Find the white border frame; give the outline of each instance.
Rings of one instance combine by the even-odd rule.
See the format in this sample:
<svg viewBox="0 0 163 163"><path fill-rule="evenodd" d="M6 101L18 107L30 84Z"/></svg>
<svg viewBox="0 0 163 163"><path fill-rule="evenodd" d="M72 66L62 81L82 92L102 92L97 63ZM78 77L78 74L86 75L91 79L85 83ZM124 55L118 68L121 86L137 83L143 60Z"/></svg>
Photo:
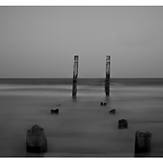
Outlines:
<svg viewBox="0 0 163 163"><path fill-rule="evenodd" d="M163 6L163 0L0 0L0 6L159 6ZM50 158L15 158L10 157L6 158L0 158L1 163L10 163L8 162L17 163L26 163L39 161L37 162L41 163L45 162L52 163L64 163L62 162L71 163L81 163L89 161L95 163L101 162L104 163L118 163L116 162L125 163L136 163L139 161L145 163L145 162L152 163L157 160L157 163L162 163L162 159L156 158L107 158L58 158L54 157Z"/></svg>
<svg viewBox="0 0 163 163"><path fill-rule="evenodd" d="M50 5L55 6L158 6L163 5L163 0L0 0L0 5L3 6L52 6Z"/></svg>

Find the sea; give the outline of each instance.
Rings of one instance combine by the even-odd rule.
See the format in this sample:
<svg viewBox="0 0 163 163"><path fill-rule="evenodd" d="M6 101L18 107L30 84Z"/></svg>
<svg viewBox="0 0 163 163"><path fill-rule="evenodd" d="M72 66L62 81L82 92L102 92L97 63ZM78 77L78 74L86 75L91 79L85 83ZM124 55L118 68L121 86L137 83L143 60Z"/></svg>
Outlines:
<svg viewBox="0 0 163 163"><path fill-rule="evenodd" d="M100 78L78 78L77 95L76 99L72 99L72 79L68 78L57 79L55 78L42 78L38 79L28 78L10 78L8 79L0 79L0 157L29 157L33 156L40 157L134 157L135 139L135 135L136 131L151 132L151 150L147 155L147 157L163 157L163 78L115 78L111 79L110 88L110 96L106 98L104 88L104 79ZM26 150L26 138L27 130L31 128L31 127L36 124L44 128L48 143L48 151L45 153L28 153ZM126 119L128 123L128 129L118 129L118 121L121 119ZM59 108L59 115L52 115L49 110ZM112 109L116 109L116 113L114 116L108 112ZM106 102L107 106L101 106L100 102Z"/></svg>

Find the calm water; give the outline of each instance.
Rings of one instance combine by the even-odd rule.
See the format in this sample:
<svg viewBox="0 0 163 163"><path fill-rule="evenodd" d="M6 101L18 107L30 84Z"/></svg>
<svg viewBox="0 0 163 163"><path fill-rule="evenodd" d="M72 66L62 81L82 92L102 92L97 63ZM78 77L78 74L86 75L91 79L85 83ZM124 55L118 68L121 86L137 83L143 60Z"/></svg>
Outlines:
<svg viewBox="0 0 163 163"><path fill-rule="evenodd" d="M36 123L44 127L48 141L48 152L42 155L45 156L115 156L123 156L134 157L134 135L136 130L143 130L152 132L152 147L151 156L163 156L163 79L112 79L111 86L111 97L107 100L105 97L103 85L103 79L83 79L79 80L78 93L78 97L75 103L71 98L71 79L36 79L23 79L19 80L15 79L0 80L0 128L1 132L0 137L0 141L1 147L0 152L0 156L31 156L31 154L26 153L25 144L26 130ZM117 123L120 118L124 118L128 119L129 127L127 130L117 130ZM49 111L52 108L57 104L61 104L60 109L60 114L57 116L52 116ZM109 109L116 108L118 113L115 116L108 114ZM99 104L103 99L108 101L108 106L102 108Z"/></svg>

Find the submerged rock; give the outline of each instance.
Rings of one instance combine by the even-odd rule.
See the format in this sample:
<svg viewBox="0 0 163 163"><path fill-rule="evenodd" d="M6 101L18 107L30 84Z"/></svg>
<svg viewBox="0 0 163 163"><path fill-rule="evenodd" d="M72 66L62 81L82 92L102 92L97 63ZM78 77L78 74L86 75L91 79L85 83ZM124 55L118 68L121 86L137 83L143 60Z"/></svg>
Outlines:
<svg viewBox="0 0 163 163"><path fill-rule="evenodd" d="M124 129L128 128L128 123L126 119L122 119L118 121L118 128L120 129Z"/></svg>
<svg viewBox="0 0 163 163"><path fill-rule="evenodd" d="M102 104L105 106L108 104L105 102Z"/></svg>
<svg viewBox="0 0 163 163"><path fill-rule="evenodd" d="M116 109L113 109L108 112L111 114L115 114L116 113Z"/></svg>
<svg viewBox="0 0 163 163"><path fill-rule="evenodd" d="M103 106L103 102L100 102L100 105Z"/></svg>
<svg viewBox="0 0 163 163"><path fill-rule="evenodd" d="M51 110L51 114L59 114L59 109L51 109L50 112Z"/></svg>
<svg viewBox="0 0 163 163"><path fill-rule="evenodd" d="M47 139L45 135L44 130L43 128L37 125L34 125L31 129L27 130L26 141L26 148L27 152L38 153L47 152Z"/></svg>
<svg viewBox="0 0 163 163"><path fill-rule="evenodd" d="M100 102L101 107L102 106L106 106L108 104L105 102Z"/></svg>
<svg viewBox="0 0 163 163"><path fill-rule="evenodd" d="M150 132L146 132L136 131L135 138L135 156L140 157L142 156L143 158L146 154L150 153L151 147L151 140L152 134Z"/></svg>

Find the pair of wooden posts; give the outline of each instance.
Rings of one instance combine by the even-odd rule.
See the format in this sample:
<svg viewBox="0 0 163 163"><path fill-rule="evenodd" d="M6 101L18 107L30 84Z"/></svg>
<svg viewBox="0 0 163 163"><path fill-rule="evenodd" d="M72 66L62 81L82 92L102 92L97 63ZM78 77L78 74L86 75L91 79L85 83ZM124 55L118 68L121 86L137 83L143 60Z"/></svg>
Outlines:
<svg viewBox="0 0 163 163"><path fill-rule="evenodd" d="M73 80L72 93L72 97L75 98L76 98L77 92L77 86L78 70L78 62L79 58L76 54L74 57L73 73ZM110 96L110 56L106 56L106 71L105 86L105 93L107 97Z"/></svg>

